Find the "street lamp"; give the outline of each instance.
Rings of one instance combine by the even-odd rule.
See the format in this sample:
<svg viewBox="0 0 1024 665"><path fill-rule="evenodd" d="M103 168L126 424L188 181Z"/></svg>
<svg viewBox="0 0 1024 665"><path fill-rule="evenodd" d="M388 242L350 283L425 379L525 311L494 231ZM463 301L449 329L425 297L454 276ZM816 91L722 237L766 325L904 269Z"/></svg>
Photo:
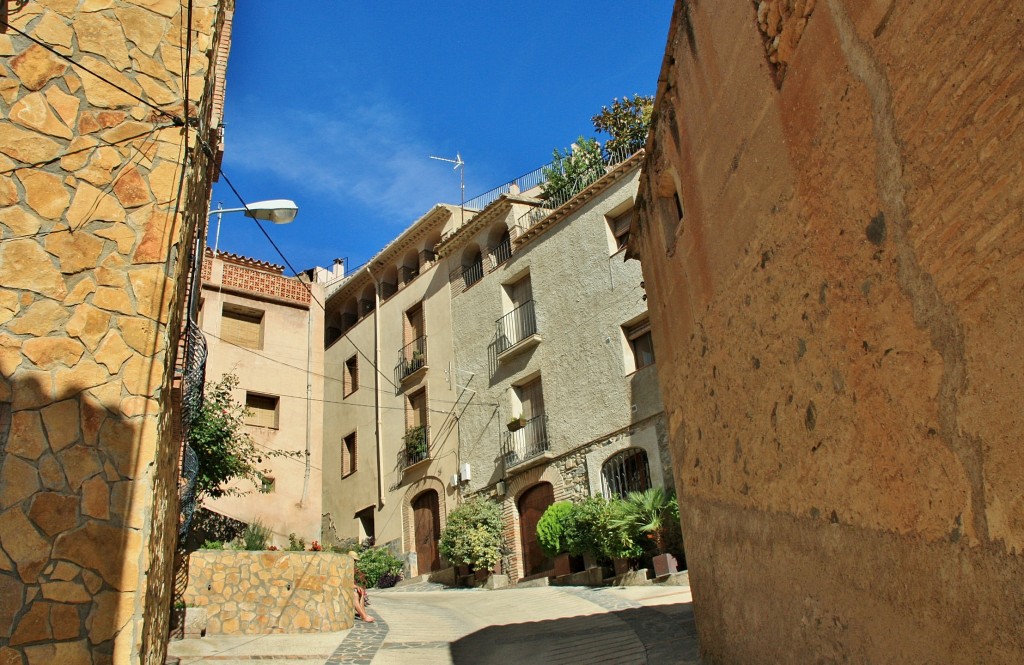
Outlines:
<svg viewBox="0 0 1024 665"><path fill-rule="evenodd" d="M222 215L226 213L242 212L248 217L258 220L269 221L276 224L288 224L294 220L298 212L298 207L293 201L284 199L275 199L248 204L243 207L223 209L218 203L218 208L208 211L207 218L217 213L217 227L215 239L214 256L218 255L219 238Z"/></svg>

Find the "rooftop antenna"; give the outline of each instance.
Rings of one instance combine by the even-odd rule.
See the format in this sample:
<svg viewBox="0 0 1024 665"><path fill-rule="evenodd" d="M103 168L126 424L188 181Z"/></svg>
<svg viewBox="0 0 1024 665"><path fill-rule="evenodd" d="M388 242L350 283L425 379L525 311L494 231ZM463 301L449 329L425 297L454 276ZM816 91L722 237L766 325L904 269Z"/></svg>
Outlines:
<svg viewBox="0 0 1024 665"><path fill-rule="evenodd" d="M442 161L454 164L454 169L461 169L460 174L460 182L461 200L460 204L461 214L460 226L464 224L465 210L465 195L464 172L465 163L463 161L459 152L457 152L456 159L445 158L434 156L430 156L431 159Z"/></svg>

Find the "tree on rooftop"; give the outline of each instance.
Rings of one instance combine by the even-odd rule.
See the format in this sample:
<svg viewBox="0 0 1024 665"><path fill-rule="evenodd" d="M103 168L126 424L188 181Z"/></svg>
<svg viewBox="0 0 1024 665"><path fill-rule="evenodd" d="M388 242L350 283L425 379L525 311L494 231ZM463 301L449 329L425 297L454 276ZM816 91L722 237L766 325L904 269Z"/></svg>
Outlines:
<svg viewBox="0 0 1024 665"><path fill-rule="evenodd" d="M605 150L611 154L625 148L631 154L645 146L653 108L654 97L635 94L632 98L625 97L621 100L615 98L610 106L603 106L601 112L595 115L591 119L597 132L603 132L612 136L605 145Z"/></svg>

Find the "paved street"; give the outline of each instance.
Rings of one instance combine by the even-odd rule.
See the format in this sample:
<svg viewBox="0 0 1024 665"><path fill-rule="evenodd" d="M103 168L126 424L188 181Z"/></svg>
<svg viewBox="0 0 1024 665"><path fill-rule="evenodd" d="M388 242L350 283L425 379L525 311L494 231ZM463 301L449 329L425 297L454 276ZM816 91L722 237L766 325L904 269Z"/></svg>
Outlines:
<svg viewBox="0 0 1024 665"><path fill-rule="evenodd" d="M445 589L429 584L371 593L371 612L378 621L369 625L358 621L352 630L334 633L206 638L171 642L170 655L180 658L180 664L252 665L256 662L302 665L321 664L425 665L442 664L475 665L529 663L557 664L598 663L631 664L699 664L698 648L688 587L652 586L613 588L557 587L510 589L497 591Z"/></svg>

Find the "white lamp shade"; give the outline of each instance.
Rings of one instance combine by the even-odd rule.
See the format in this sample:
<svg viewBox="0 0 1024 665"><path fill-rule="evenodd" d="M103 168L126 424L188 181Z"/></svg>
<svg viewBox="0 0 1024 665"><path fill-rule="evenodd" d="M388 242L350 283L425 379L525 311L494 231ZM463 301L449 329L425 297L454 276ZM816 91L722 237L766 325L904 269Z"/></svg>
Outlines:
<svg viewBox="0 0 1024 665"><path fill-rule="evenodd" d="M289 200L280 199L278 200L271 200L252 203L246 205L245 215L260 220L269 221L276 224L286 224L292 222L295 218L298 212L298 207L293 201Z"/></svg>

